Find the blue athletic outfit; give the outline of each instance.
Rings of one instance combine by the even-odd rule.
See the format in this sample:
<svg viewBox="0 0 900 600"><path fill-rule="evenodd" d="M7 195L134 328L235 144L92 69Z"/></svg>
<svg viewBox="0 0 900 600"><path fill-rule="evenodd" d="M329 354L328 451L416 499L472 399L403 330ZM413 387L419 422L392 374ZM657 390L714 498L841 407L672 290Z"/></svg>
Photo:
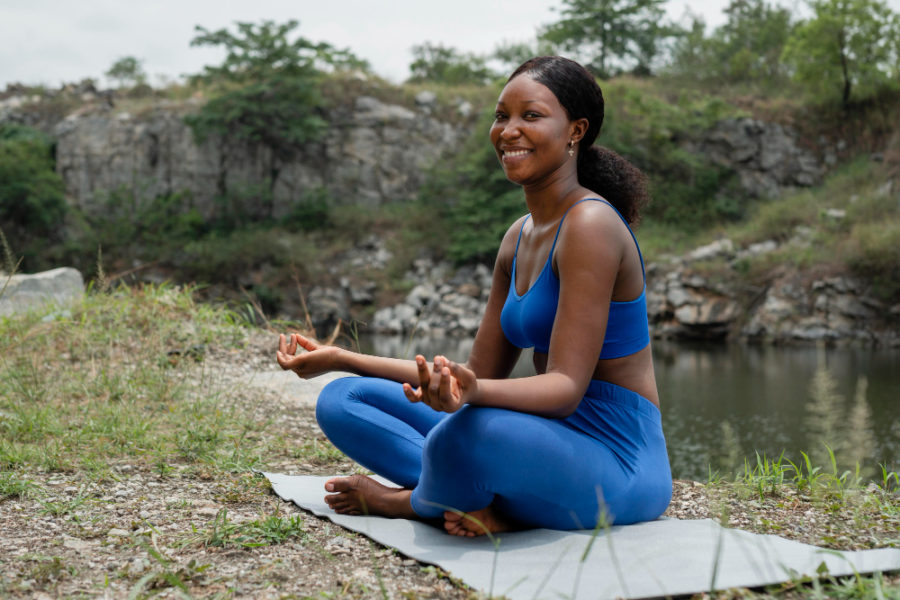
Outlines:
<svg viewBox="0 0 900 600"><path fill-rule="evenodd" d="M317 421L331 442L363 466L412 491L411 508L423 518L438 518L449 508L469 512L494 504L503 514L527 526L561 529L593 528L601 517L608 523L623 524L655 519L665 510L671 497L672 484L659 410L652 402L632 391L604 381L592 380L575 413L559 420L501 408L466 406L451 414L435 411L423 403L410 403L403 394L401 384L377 378L351 377L333 381L320 393L316 409ZM512 344L546 353L559 296L559 280L552 270L553 249L538 279L522 297L515 292L515 254L509 292L501 316L501 327ZM640 296L631 302L611 302L607 330L600 359L634 354L649 344L645 296L646 284Z"/></svg>

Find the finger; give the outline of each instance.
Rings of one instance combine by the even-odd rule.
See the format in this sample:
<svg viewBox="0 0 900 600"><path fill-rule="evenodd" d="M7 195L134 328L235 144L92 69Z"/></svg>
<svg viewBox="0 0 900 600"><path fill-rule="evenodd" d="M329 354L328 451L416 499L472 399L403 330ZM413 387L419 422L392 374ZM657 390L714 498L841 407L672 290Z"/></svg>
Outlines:
<svg viewBox="0 0 900 600"><path fill-rule="evenodd" d="M279 343L278 352L284 353L287 349L286 339L284 334L280 334L279 337Z"/></svg>
<svg viewBox="0 0 900 600"><path fill-rule="evenodd" d="M420 394L417 394L417 392L409 383L403 383L403 391L407 399L411 402L417 403L421 401Z"/></svg>
<svg viewBox="0 0 900 600"><path fill-rule="evenodd" d="M441 371L441 378L439 390L439 398L443 404L448 405L452 403L453 399L451 395L451 373L448 367L444 366Z"/></svg>
<svg viewBox="0 0 900 600"><path fill-rule="evenodd" d="M295 334L297 342L301 347L308 351L312 351L318 349L319 345L312 340L307 338L300 334Z"/></svg>
<svg viewBox="0 0 900 600"><path fill-rule="evenodd" d="M424 357L424 356L418 354L415 358L420 386L424 388L429 384L431 375Z"/></svg>
<svg viewBox="0 0 900 600"><path fill-rule="evenodd" d="M295 334L291 334L290 338L290 342L287 351L288 354L292 355L296 354L297 343Z"/></svg>
<svg viewBox="0 0 900 600"><path fill-rule="evenodd" d="M282 368L286 370L295 368L301 365L305 362L303 356L294 356L278 352L276 356L277 359Z"/></svg>
<svg viewBox="0 0 900 600"><path fill-rule="evenodd" d="M431 400L437 402L440 406L440 392L441 382L443 378L441 369L435 362L435 367L432 373L428 386L428 394Z"/></svg>

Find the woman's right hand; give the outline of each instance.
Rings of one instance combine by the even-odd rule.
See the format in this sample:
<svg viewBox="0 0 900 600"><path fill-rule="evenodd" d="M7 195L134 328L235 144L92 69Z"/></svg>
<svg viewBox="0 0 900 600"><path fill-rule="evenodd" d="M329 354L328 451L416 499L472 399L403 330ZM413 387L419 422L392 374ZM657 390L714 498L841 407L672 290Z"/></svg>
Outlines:
<svg viewBox="0 0 900 600"><path fill-rule="evenodd" d="M340 370L340 356L343 350L334 346L324 345L296 333L291 333L288 340L284 334L280 334L279 347L275 358L283 370L291 370L304 379L312 378L331 371ZM297 354L298 348L302 348L305 352Z"/></svg>

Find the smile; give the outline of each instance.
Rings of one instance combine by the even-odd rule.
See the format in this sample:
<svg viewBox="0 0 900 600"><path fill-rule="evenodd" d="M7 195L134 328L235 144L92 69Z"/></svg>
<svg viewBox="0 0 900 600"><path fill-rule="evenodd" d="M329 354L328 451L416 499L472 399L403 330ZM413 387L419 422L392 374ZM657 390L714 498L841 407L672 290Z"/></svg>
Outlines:
<svg viewBox="0 0 900 600"><path fill-rule="evenodd" d="M506 157L516 157L523 156L531 152L531 150L510 150L508 151L504 149L503 154Z"/></svg>

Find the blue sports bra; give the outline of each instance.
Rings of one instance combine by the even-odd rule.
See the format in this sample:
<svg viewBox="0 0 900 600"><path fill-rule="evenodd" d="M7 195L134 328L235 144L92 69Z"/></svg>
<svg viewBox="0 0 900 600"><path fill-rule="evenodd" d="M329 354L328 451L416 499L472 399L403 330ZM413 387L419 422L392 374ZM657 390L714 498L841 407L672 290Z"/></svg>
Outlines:
<svg viewBox="0 0 900 600"><path fill-rule="evenodd" d="M516 291L516 257L524 226L530 215L523 222L519 235L512 264L509 292L501 313L501 327L508 340L519 348L534 347L537 353L547 353L559 299L560 283L552 268L552 257L562 224L571 206L560 221L548 259L537 279L521 297ZM600 360L621 357L636 353L646 347L650 342L646 302L646 279L640 296L633 300L624 302L610 301L609 314ZM644 263L634 234L621 214L615 210L630 232L638 250L643 274ZM585 198L572 205L588 200L600 201L612 206L608 201L598 198Z"/></svg>

